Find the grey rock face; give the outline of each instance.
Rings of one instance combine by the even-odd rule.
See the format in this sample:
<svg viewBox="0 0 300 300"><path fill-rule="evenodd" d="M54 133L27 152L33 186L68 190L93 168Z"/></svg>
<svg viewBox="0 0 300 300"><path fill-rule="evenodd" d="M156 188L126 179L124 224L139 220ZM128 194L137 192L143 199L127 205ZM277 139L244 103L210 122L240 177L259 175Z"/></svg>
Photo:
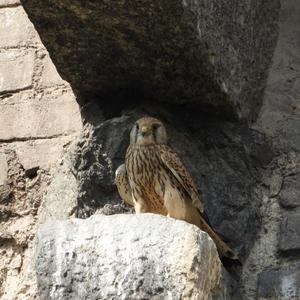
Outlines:
<svg viewBox="0 0 300 300"><path fill-rule="evenodd" d="M195 299L203 300L212 299L213 293L218 290L222 274L221 264L214 244L207 234L201 231L196 227L185 222L151 214L134 215L94 216L86 220L74 219L67 221L53 221L41 226L38 233L38 238L36 264L38 285L40 299L60 299L64 300L71 299Z"/></svg>
<svg viewBox="0 0 300 300"><path fill-rule="evenodd" d="M247 117L250 121L258 112L261 104L262 94L265 85L267 69L271 61L276 41L278 29L277 24L280 2L279 0L274 1L270 0L258 2L246 0L237 2L232 0L226 1L206 1L202 0L194 1L184 1L188 8L195 12L196 16L196 26L202 43L205 43L210 53L210 60L214 69L214 78L221 84L222 88L230 98L231 103L240 117Z"/></svg>
<svg viewBox="0 0 300 300"><path fill-rule="evenodd" d="M298 253L300 250L300 212L290 212L284 219L281 224L280 236L279 247L280 250L286 253L293 252L297 251Z"/></svg>
<svg viewBox="0 0 300 300"><path fill-rule="evenodd" d="M256 114L260 106L267 70L271 60L277 37L277 24L279 9L279 0L258 2L249 0L221 2L217 0L208 2L203 0L193 1L166 0L144 1L116 1L112 4L108 2L80 1L73 1L71 6L67 0L57 2L48 0L44 1L30 0L23 3L28 14L37 28L59 71L78 93L82 101L87 102L94 98L102 107L113 102L115 106L124 107L128 106L128 102L143 103L145 98L153 102L165 102L180 104L189 103L214 112L238 116L251 120ZM60 23L64 23L67 30L61 30ZM82 62L74 65L74 61Z"/></svg>
<svg viewBox="0 0 300 300"><path fill-rule="evenodd" d="M74 147L70 157L70 164L72 167L72 171L76 176L78 184L78 208L76 212L76 216L81 217L85 217L91 215L96 209L101 208L106 204L111 204L113 205L120 204L120 202L114 182L114 171L124 158L124 154L128 145L128 140L131 123L129 117L125 117L111 119L102 123L96 127L88 127L86 131Z"/></svg>
<svg viewBox="0 0 300 300"><path fill-rule="evenodd" d="M299 104L300 86L299 75L300 77L300 54L299 50L300 44L300 36L299 32L300 24L300 6L298 1L292 0L281 1L281 10L279 26L279 35L277 44L269 74L264 96L264 102L260 114L259 122L262 129L284 148L291 148L299 152L300 148L300 108Z"/></svg>
<svg viewBox="0 0 300 300"><path fill-rule="evenodd" d="M286 177L284 180L283 185L280 196L280 203L283 207L288 208L294 208L300 206L300 174L296 174L296 175Z"/></svg>
<svg viewBox="0 0 300 300"><path fill-rule="evenodd" d="M298 263L289 267L275 268L271 268L264 271L260 274L258 290L257 299L260 300L278 299L283 300L296 300L300 298L300 264Z"/></svg>

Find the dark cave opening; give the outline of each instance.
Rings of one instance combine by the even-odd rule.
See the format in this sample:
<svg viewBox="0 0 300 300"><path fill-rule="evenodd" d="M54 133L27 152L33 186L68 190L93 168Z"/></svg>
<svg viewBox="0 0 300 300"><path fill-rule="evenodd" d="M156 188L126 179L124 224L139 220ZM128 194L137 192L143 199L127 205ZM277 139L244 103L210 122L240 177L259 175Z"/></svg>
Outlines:
<svg viewBox="0 0 300 300"><path fill-rule="evenodd" d="M93 125L98 125L99 121L111 119L115 117L118 117L131 111L145 109L145 114L160 116L161 111L168 112L169 118L171 114L177 117L175 118L190 119L196 121L200 118L207 120L211 119L216 121L220 119L220 122L229 121L238 124L246 124L245 120L238 120L237 116L232 113L232 108L224 106L217 109L212 105L200 105L196 103L191 103L173 104L168 101L159 102L151 91L141 85L139 86L135 83L120 89L115 89L103 92L99 91L92 94L90 93L82 96L78 92L77 98L84 123L89 123Z"/></svg>

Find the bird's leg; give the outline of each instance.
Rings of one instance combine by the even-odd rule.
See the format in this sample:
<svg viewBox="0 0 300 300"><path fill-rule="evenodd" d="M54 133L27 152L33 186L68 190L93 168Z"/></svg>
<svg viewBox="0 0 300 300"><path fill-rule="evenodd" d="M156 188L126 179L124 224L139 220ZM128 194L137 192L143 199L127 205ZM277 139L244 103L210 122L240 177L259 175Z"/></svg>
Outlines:
<svg viewBox="0 0 300 300"><path fill-rule="evenodd" d="M167 216L173 218L183 220L185 219L185 204L181 197L181 195L178 190L174 188L170 185L167 185L166 188L166 192L165 192L163 197L164 201L164 205L167 211Z"/></svg>
<svg viewBox="0 0 300 300"><path fill-rule="evenodd" d="M149 212L148 206L145 203L135 202L134 209L135 207L135 211L138 215L138 213L144 213Z"/></svg>
<svg viewBox="0 0 300 300"><path fill-rule="evenodd" d="M148 206L144 200L140 196L136 197L133 196L134 207L135 209L136 214L140 213L144 213L149 212L149 210Z"/></svg>

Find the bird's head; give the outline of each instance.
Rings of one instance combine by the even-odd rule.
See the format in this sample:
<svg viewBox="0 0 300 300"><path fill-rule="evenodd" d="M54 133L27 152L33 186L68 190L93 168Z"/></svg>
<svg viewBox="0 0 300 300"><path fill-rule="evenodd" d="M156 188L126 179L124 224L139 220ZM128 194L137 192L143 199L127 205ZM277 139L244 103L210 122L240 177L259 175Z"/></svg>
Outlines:
<svg viewBox="0 0 300 300"><path fill-rule="evenodd" d="M155 118L149 117L143 117L135 122L131 131L130 136L130 143L134 145L139 145L160 144L166 144L167 142L167 135L165 127L161 121Z"/></svg>

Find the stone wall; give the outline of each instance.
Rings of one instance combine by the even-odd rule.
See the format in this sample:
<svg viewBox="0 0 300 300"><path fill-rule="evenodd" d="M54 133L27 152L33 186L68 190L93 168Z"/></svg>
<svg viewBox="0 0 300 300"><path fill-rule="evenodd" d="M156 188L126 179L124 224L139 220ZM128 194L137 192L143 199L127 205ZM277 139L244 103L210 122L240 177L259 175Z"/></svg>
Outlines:
<svg viewBox="0 0 300 300"><path fill-rule="evenodd" d="M262 108L257 121L253 126L257 130L263 133L271 139L276 153L270 176L265 176L263 181L261 213L262 217L262 228L258 234L257 239L244 269L244 279L246 292L250 299L256 297L260 299L299 299L300 295L299 283L300 273L299 264L300 242L300 208L299 204L300 194L300 137L300 34L300 3L296 0L282 0L279 22L279 34L265 89Z"/></svg>
<svg viewBox="0 0 300 300"><path fill-rule="evenodd" d="M16 299L32 299L36 297L34 282L34 277L31 277L32 247L36 220L40 203L51 177L51 170L57 163L59 158L82 127L80 110L70 86L66 81L62 80L51 60L48 52L43 45L33 25L29 20L19 1L1 0L0 5L0 257L0 298L9 300Z"/></svg>

